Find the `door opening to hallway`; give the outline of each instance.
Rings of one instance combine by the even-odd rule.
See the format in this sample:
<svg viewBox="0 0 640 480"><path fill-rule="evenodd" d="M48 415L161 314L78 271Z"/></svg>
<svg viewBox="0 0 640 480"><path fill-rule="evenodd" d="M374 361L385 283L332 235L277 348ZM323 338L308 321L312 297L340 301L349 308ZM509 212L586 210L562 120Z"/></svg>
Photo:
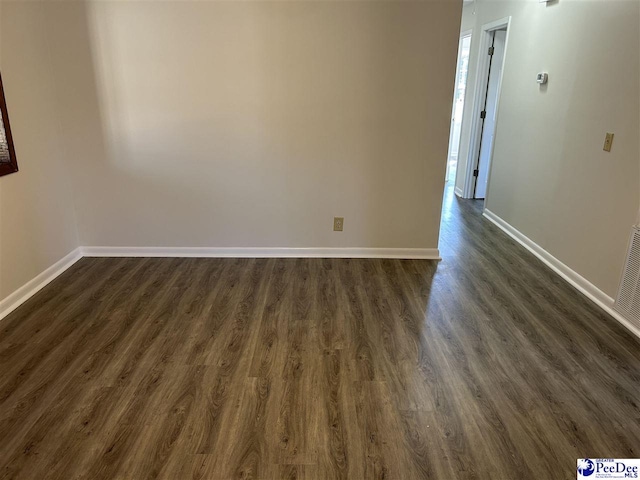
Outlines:
<svg viewBox="0 0 640 480"><path fill-rule="evenodd" d="M461 134L462 119L464 106L471 40L471 31L461 33L459 45L455 84L454 100L453 102L451 123L447 164L445 181L451 184L455 183Z"/></svg>

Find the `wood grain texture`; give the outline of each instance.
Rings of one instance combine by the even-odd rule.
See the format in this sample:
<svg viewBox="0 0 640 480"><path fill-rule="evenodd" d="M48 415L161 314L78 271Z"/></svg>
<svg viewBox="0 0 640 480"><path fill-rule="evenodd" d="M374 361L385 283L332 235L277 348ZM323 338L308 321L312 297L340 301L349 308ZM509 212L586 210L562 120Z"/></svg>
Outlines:
<svg viewBox="0 0 640 480"><path fill-rule="evenodd" d="M442 233L443 262L366 259L117 259L85 258L0 323L0 478L45 479L465 479L575 478L576 457L640 457L640 347L635 338L482 217L480 202L459 200L447 193Z"/></svg>

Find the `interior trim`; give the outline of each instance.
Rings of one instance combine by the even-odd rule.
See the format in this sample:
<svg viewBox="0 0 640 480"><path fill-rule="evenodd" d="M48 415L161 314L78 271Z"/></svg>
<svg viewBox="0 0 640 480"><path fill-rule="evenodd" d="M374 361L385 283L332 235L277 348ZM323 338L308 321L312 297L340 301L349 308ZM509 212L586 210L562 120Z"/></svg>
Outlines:
<svg viewBox="0 0 640 480"><path fill-rule="evenodd" d="M543 262L556 273L580 292L591 300L608 314L620 323L632 333L640 339L640 330L628 320L614 310L614 299L605 293L586 279L556 258L522 233L497 215L489 210L485 208L483 214L486 219L490 221Z"/></svg>
<svg viewBox="0 0 640 480"><path fill-rule="evenodd" d="M289 248L267 247L223 247L219 248L199 247L81 247L82 255L90 257L224 257L259 258L283 258L287 257L300 258L393 258L401 259L421 259L440 260L439 250L430 248Z"/></svg>
<svg viewBox="0 0 640 480"><path fill-rule="evenodd" d="M52 265L12 293L7 297L0 301L0 320L4 318L37 293L48 284L79 260L82 256L79 248L77 248Z"/></svg>

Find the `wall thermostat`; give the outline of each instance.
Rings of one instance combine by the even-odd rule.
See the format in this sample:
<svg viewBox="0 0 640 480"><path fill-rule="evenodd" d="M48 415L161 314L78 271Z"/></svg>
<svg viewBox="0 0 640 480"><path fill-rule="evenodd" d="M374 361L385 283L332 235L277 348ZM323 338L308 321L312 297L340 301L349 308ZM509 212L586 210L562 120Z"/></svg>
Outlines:
<svg viewBox="0 0 640 480"><path fill-rule="evenodd" d="M548 80L548 74L543 72L537 74L537 78L536 79L538 84L546 84Z"/></svg>

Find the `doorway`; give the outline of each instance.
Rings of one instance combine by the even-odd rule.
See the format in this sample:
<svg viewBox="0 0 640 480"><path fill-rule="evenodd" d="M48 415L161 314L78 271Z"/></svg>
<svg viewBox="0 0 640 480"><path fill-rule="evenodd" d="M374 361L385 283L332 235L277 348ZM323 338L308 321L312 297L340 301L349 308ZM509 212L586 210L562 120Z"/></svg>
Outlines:
<svg viewBox="0 0 640 480"><path fill-rule="evenodd" d="M464 198L486 199L488 192L498 113L504 63L507 48L510 17L488 24L482 27L480 51L476 81L475 104L465 182Z"/></svg>
<svg viewBox="0 0 640 480"><path fill-rule="evenodd" d="M461 34L459 43L454 96L452 110L449 143L445 182L451 184L455 184L457 169L461 132L468 68L471 43L471 31L466 31Z"/></svg>

